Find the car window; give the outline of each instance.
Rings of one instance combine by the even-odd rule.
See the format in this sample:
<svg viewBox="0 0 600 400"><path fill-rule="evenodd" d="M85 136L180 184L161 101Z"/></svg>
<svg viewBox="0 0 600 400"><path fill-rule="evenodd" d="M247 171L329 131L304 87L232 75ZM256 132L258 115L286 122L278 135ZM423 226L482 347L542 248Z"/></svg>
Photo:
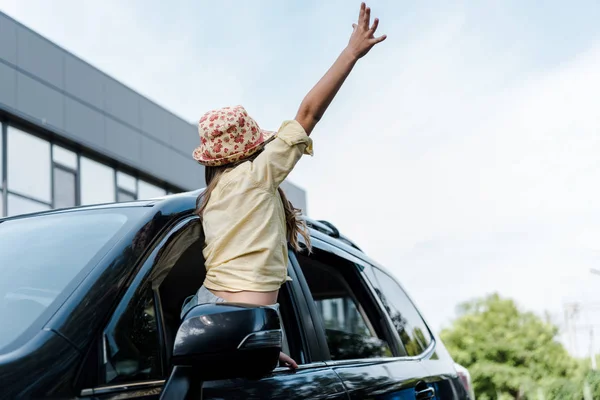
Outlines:
<svg viewBox="0 0 600 400"><path fill-rule="evenodd" d="M104 334L104 343L103 378L104 383L111 384L162 378L161 355L158 326L156 312L154 293L149 285L139 289L136 293L126 304L124 310L117 310L116 317L109 325Z"/></svg>
<svg viewBox="0 0 600 400"><path fill-rule="evenodd" d="M408 356L416 356L424 352L430 344L432 339L429 331L425 323L412 302L398 283L391 276L377 268L374 268L375 280L373 283L376 292L390 317L394 328L398 333Z"/></svg>
<svg viewBox="0 0 600 400"><path fill-rule="evenodd" d="M180 324L181 307L188 296L195 294L204 282L205 274L203 252L204 238L200 219L192 221L171 241L163 247L150 275L153 287L158 288L160 296L160 315L164 325L165 349L168 358L174 342L177 330ZM305 358L304 352L300 342L297 323L295 323L295 312L289 294L287 284L281 288L279 295L280 311L283 322L283 351L291 355L298 363L302 363Z"/></svg>
<svg viewBox="0 0 600 400"><path fill-rule="evenodd" d="M344 259L316 249L310 257L301 255L297 257L323 324L330 354L332 360L342 360L387 357L392 355L390 347L379 326L373 323L376 319L370 317L367 311L374 308L371 304L365 304L365 300L359 300L358 294L364 291L359 282L357 272L355 265Z"/></svg>
<svg viewBox="0 0 600 400"><path fill-rule="evenodd" d="M165 378L165 367L169 352L163 339L173 340L179 323L180 307L188 293L201 284L204 274L201 267L203 238L201 224L198 218L194 217L182 222L175 227L171 235L151 253L117 307L103 333L102 344L100 384L118 384L160 379ZM178 271L178 279L174 279L174 271ZM160 290L169 286L169 291Z"/></svg>
<svg viewBox="0 0 600 400"><path fill-rule="evenodd" d="M194 294L203 283L205 276L202 251L204 241L201 222L198 218L194 217L180 225L163 245L154 250L155 257L149 258L132 285L132 290L138 281L141 288L135 289L135 294L126 294L117 308L104 333L103 344L101 383L108 384L130 383L164 378L169 366L171 352L180 320L181 307L187 297ZM288 351L300 363L304 358L296 331L297 327L289 326L291 305L284 286L280 292L281 313L285 327L284 334L284 351ZM294 342L288 348L286 338L294 338Z"/></svg>
<svg viewBox="0 0 600 400"><path fill-rule="evenodd" d="M129 208L80 211L34 216L0 221L0 301L0 321L10 321L10 323L0 323L0 349L6 348L17 339L23 340L23 334L59 297L64 298L69 293L64 293L72 281L89 266L93 266L98 259L106 253L112 244L116 240L137 220L136 216L147 211L142 209Z"/></svg>

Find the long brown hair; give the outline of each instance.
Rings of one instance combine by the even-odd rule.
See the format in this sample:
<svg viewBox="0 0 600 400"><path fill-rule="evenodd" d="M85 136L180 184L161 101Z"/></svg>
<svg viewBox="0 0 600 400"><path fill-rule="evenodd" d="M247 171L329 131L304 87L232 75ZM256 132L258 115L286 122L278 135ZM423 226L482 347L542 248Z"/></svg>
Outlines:
<svg viewBox="0 0 600 400"><path fill-rule="evenodd" d="M299 235L303 237L307 249L310 254L312 248L310 237L306 223L301 217L301 210L294 207L287 197L282 189L277 188L283 204L286 226L287 241L296 252L301 250L298 238ZM198 196L196 204L196 214L202 218L205 210L210 199L211 194L217 185L222 174L226 171L244 162L252 161L259 155L260 151L249 158L234 164L230 164L216 167L205 167L205 173L206 189Z"/></svg>

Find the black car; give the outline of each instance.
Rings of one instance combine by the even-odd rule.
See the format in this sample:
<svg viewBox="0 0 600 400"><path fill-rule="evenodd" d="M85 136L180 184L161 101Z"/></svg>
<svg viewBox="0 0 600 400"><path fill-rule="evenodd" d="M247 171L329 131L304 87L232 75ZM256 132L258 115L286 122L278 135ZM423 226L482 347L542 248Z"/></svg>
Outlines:
<svg viewBox="0 0 600 400"><path fill-rule="evenodd" d="M308 220L314 249L312 254L289 252L289 282L283 286L279 297L281 319L273 308L226 303L195 306L181 321L180 311L184 300L201 286L204 276L201 223L194 213L197 191L153 200L58 210L0 220L0 398L5 399L29 398L165 399L469 399L451 358L440 339L430 331L416 307L396 280L329 223ZM296 372L276 365L280 347L300 364Z"/></svg>

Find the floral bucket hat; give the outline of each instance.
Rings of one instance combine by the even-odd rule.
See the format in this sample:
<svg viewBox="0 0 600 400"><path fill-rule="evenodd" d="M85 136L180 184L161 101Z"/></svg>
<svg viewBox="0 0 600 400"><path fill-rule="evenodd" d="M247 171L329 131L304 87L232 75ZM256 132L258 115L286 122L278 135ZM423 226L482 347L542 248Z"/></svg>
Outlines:
<svg viewBox="0 0 600 400"><path fill-rule="evenodd" d="M274 138L275 132L261 130L255 120L251 118L242 106L226 107L208 112L199 120L198 129L201 144L193 151L193 158L204 166L222 166L246 159L260 149L262 145Z"/></svg>

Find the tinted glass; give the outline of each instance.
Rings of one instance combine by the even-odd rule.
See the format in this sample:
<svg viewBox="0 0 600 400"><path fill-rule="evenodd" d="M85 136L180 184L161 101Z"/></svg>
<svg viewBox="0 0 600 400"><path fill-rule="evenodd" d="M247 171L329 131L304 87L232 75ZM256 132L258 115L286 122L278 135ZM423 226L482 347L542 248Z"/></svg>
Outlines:
<svg viewBox="0 0 600 400"><path fill-rule="evenodd" d="M76 177L74 173L58 167L54 167L54 208L64 208L76 206Z"/></svg>
<svg viewBox="0 0 600 400"><path fill-rule="evenodd" d="M105 245L127 228L128 216L140 215L146 211L134 208L125 210L80 211L60 214L38 216L0 222L0 302L0 321L11 323L0 323L0 348L4 347L20 336L44 311L79 273L96 255L101 256L106 250Z"/></svg>
<svg viewBox="0 0 600 400"><path fill-rule="evenodd" d="M58 146L54 145L53 148L53 161L64 166L77 171L77 157L76 153Z"/></svg>
<svg viewBox="0 0 600 400"><path fill-rule="evenodd" d="M335 330L355 335L370 336L371 332L366 324L364 316L360 313L355 303L351 297L348 296L344 297L339 297L321 300L316 300L317 306L323 320L326 329Z"/></svg>
<svg viewBox="0 0 600 400"><path fill-rule="evenodd" d="M14 216L18 215L31 213L48 210L49 210L51 206L38 202L9 193L7 198L7 202L8 210L7 212L8 216Z"/></svg>
<svg viewBox="0 0 600 400"><path fill-rule="evenodd" d="M115 189L115 175L113 169L105 165L81 156L80 164L81 198L81 203L84 205L115 202L116 198Z"/></svg>
<svg viewBox="0 0 600 400"><path fill-rule="evenodd" d="M368 317L366 311L368 304L361 304L355 294L362 289L353 287L333 265L342 269L355 268L353 264L336 257L330 257L326 260L327 264L312 257L297 256L320 315L325 329L325 333L332 360L342 360L387 357L393 355L387 343L377 331L376 327Z"/></svg>
<svg viewBox="0 0 600 400"><path fill-rule="evenodd" d="M44 140L31 135L9 126L7 140L8 174L7 183L9 190L49 203L51 201L50 152L50 143Z"/></svg>
<svg viewBox="0 0 600 400"><path fill-rule="evenodd" d="M404 345L408 356L415 356L424 352L431 342L431 337L428 328L415 307L402 288L394 279L385 273L378 269L373 269L376 277L375 289L390 317L394 326L398 333Z"/></svg>
<svg viewBox="0 0 600 400"><path fill-rule="evenodd" d="M110 324L106 331L105 336L106 361L104 367L105 383L115 383L148 380L162 377L160 354L160 345L153 292L149 286L139 291L138 295L128 302L125 310L121 313L117 312L118 319Z"/></svg>

